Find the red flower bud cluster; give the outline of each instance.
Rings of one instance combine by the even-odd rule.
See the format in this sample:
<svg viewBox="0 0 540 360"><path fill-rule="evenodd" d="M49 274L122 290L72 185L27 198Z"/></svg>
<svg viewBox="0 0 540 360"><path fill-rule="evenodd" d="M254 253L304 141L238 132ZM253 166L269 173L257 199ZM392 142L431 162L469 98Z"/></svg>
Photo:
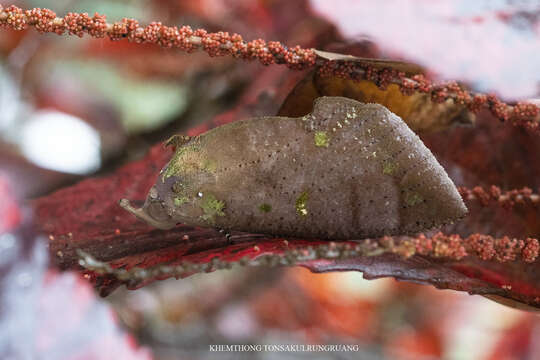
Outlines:
<svg viewBox="0 0 540 360"><path fill-rule="evenodd" d="M52 10L36 8L29 10L23 10L13 5L6 8L0 7L0 26L9 27L15 30L23 30L32 25L40 32L53 32L60 35L66 33L82 37L85 33L97 38L108 37L112 40L126 39L138 43L152 43L168 48L177 48L187 52L202 49L211 56L223 56L228 55L248 61L259 60L263 65L284 64L290 68L299 70L318 66L318 72L324 76L335 76L355 80L367 79L377 84L383 90L390 84L397 84L406 96L416 92L428 93L435 102L441 103L449 99L465 106L474 113L485 107L498 119L533 130L540 130L540 109L536 104L520 102L515 105L506 104L493 95L474 94L464 89L454 81L436 85L419 73L408 78L405 73L391 68L377 68L355 61L329 60L318 58L313 49L304 49L299 46L289 48L278 42L259 39L247 42L238 34L231 34L224 32L209 33L203 29L192 30L189 26L169 27L155 21L143 27L136 20L125 18L118 22L108 24L104 15L96 14L91 17L86 13L68 13L64 18L58 17Z"/></svg>
<svg viewBox="0 0 540 360"><path fill-rule="evenodd" d="M482 234L473 234L463 239L458 234L446 235L440 232L429 238L422 234L415 238L406 240L404 242L412 242L416 249L416 253L422 255L459 260L466 256L476 256L483 260L495 260L501 262L514 261L520 258L525 262L532 263L538 258L540 247L539 241L534 238L528 238L524 240L512 238L505 236L501 238L495 238L491 236Z"/></svg>
<svg viewBox="0 0 540 360"><path fill-rule="evenodd" d="M140 26L136 20L125 18L120 21L111 24L106 22L106 16L96 13L91 17L86 13L74 13L70 12L62 18L57 16L54 12L48 9L35 8L30 10L24 10L12 5L6 8L0 7L0 26L9 27L15 30L23 30L33 25L39 32L53 32L60 35L65 33L82 37L85 33L96 38L102 38L107 36L112 40L119 40L124 38L137 43L152 43L168 48L177 48L189 52L201 48L211 56L222 56L229 55L249 61L258 60L264 65L276 64L283 64L293 69L303 69L315 66L316 56L312 49L304 49L298 46L289 48L276 41L269 42L259 39L247 42L238 34L230 34L226 32L209 33L203 29L192 30L189 26L177 27L170 27L154 21L146 26Z"/></svg>
<svg viewBox="0 0 540 360"><path fill-rule="evenodd" d="M525 187L521 189L515 189L503 192L498 186L492 186L488 189L477 186L471 189L464 187L459 187L458 189L462 197L466 200L477 200L484 206L488 206L491 204L497 204L505 208L510 209L516 204L539 205L540 203L540 194L533 193L532 189Z"/></svg>
<svg viewBox="0 0 540 360"><path fill-rule="evenodd" d="M441 103L451 99L456 103L466 106L469 111L476 113L485 108L489 110L494 117L502 121L508 121L517 126L522 126L531 131L540 131L540 107L533 103L519 102L513 106L500 100L494 95L479 94L470 92L461 87L457 82L453 81L437 84L432 82L420 73L407 77L405 73L389 68L377 68L361 61L326 60L317 68L320 76L333 76L345 79L360 80L366 79L376 84L383 90L390 84L397 84L404 95L410 95L415 92L430 94L432 100L437 103Z"/></svg>

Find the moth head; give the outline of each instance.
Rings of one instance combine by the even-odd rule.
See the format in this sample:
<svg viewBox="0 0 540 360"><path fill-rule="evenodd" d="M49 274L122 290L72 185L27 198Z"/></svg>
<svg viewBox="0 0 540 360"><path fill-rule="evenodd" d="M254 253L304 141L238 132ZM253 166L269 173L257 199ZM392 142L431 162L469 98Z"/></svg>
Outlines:
<svg viewBox="0 0 540 360"><path fill-rule="evenodd" d="M198 146L192 144L187 146L192 138L186 136L176 135L165 141L165 146L170 146L174 148L175 152L171 160L162 170L155 184L150 190L143 206L138 208L133 207L127 199L120 200L119 205L140 219L157 228L166 230L173 228L177 223L188 221L193 217L197 217L196 211L193 211L195 201L198 193L193 189L193 185L205 180L205 172L200 169L201 165L211 166L200 157Z"/></svg>
<svg viewBox="0 0 540 360"><path fill-rule="evenodd" d="M174 217L170 209L169 201L161 195L155 185L150 190L146 200L142 208L136 208L132 206L129 200L125 199L120 200L119 205L129 212L136 216L136 217L154 227L165 230L173 228L178 222Z"/></svg>

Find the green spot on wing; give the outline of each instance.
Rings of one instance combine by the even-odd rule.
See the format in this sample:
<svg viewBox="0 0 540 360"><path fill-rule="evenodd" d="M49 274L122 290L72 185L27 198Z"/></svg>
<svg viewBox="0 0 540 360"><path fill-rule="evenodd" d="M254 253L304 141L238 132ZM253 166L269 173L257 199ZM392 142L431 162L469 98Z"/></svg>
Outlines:
<svg viewBox="0 0 540 360"><path fill-rule="evenodd" d="M314 141L316 146L319 147L328 147L329 145L329 137L325 131L316 131L314 135Z"/></svg>
<svg viewBox="0 0 540 360"><path fill-rule="evenodd" d="M307 216L308 212L307 207L307 203L309 196L307 191L304 191L297 199L295 204L296 210L298 215L303 216Z"/></svg>
<svg viewBox="0 0 540 360"><path fill-rule="evenodd" d="M391 175L396 169L396 165L392 163L388 162L384 164L383 169L383 174L387 175Z"/></svg>
<svg viewBox="0 0 540 360"><path fill-rule="evenodd" d="M185 196L174 197L174 204L177 208L178 207L187 202L188 200L189 199Z"/></svg>
<svg viewBox="0 0 540 360"><path fill-rule="evenodd" d="M181 158L186 149L185 147L180 147L178 148L177 148L166 169L162 177L162 181L164 182L167 178L176 174L177 176L181 171Z"/></svg>
<svg viewBox="0 0 540 360"><path fill-rule="evenodd" d="M215 160L207 158L205 153L201 151L200 145L193 142L186 145L181 146L177 148L172 158L168 164L163 174L162 181L165 181L168 177L175 176L181 177L190 174L197 174L202 172L209 173L215 173L217 167L217 163Z"/></svg>
<svg viewBox="0 0 540 360"><path fill-rule="evenodd" d="M202 170L209 172L215 172L217 169L217 162L213 160L209 159L204 159L206 160L203 160L201 165Z"/></svg>
<svg viewBox="0 0 540 360"><path fill-rule="evenodd" d="M413 206L423 202L424 199L423 198L420 194L410 191L412 192L407 192L405 196L405 201L409 206Z"/></svg>
<svg viewBox="0 0 540 360"><path fill-rule="evenodd" d="M223 201L219 200L212 194L204 194L202 201L201 207L203 211L204 215L201 216L203 220L213 223L216 216L225 216L223 211L225 207L225 203Z"/></svg>
<svg viewBox="0 0 540 360"><path fill-rule="evenodd" d="M264 203L260 205L259 208L260 211L266 213L270 212L272 209L271 205L266 203Z"/></svg>

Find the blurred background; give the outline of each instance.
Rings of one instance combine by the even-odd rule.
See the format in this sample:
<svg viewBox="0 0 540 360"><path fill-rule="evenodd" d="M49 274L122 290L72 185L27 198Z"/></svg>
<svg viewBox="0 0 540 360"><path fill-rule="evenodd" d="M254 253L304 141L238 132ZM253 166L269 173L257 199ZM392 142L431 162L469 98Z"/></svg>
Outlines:
<svg viewBox="0 0 540 360"><path fill-rule="evenodd" d="M263 359L329 358L338 359L540 359L540 321L537 315L504 307L482 297L399 282L392 279L364 280L361 273L313 274L302 268L278 269L250 268L195 275L186 279L161 281L136 291L118 290L104 300L111 305L121 326L158 359L258 358ZM0 169L18 198L27 199L43 195L87 177L110 173L125 163L142 157L150 147L174 134L214 123L254 116L275 114L290 90L305 74L277 66L264 67L258 63L247 63L227 57L211 58L204 52L188 54L155 46L51 34L40 35L33 29L18 32L2 29L0 35ZM540 57L540 4L536 1L437 1L389 1L382 5L375 1L202 0L198 1L174 0L0 1L3 6L14 4L23 8L47 7L62 15L70 11L106 14L110 22L133 16L143 24L153 21L215 31L237 32L249 40L259 38L360 56L400 58L420 63L432 72L435 78L461 80L480 91L494 91L506 98L539 98ZM208 344L360 344L360 353L209 353Z"/></svg>

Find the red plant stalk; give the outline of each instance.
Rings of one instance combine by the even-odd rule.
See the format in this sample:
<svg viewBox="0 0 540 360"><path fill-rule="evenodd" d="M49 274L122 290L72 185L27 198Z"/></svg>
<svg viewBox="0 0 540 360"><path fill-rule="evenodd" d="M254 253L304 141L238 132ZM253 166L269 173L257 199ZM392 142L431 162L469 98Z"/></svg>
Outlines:
<svg viewBox="0 0 540 360"><path fill-rule="evenodd" d="M416 254L449 260L460 260L468 256L478 257L483 260L494 260L499 262L520 261L531 263L538 259L540 244L537 239L529 238L524 240L506 237L496 238L481 234L473 234L464 239L457 235L445 235L440 232L431 237L421 234L417 237L384 237L377 240L365 239L355 245L350 242L344 243L330 242L326 245L309 246L302 250L291 250L278 254L265 254L251 259L247 257L234 261L222 261L216 256L209 262L198 263L184 262L173 265L160 265L147 268L140 268L136 267L129 269L111 267L108 263L97 260L85 252L78 250L81 259L79 263L88 270L101 274L112 274L120 280L143 280L161 276L184 276L199 272L204 272L228 268L235 264L243 266L290 266L308 261L326 259L330 260L354 258L360 256L378 256L387 252L395 253L407 258Z"/></svg>
<svg viewBox="0 0 540 360"><path fill-rule="evenodd" d="M258 39L247 42L239 34L224 32L210 33L203 29L193 30L190 26L172 27L163 25L159 22L153 22L145 26L140 26L137 20L126 18L119 22L107 23L105 16L97 13L92 17L85 13L69 13L61 19L52 10L39 8L24 10L13 5L4 8L0 5L0 26L8 27L17 30L24 30L30 26L34 27L41 33L49 32L61 35L65 33L82 37L85 33L96 38L108 37L112 40L126 39L138 43L152 43L168 48L176 48L189 52L201 49L211 56L223 56L228 55L248 61L259 60L263 65L283 64L292 69L299 70L316 67L321 75L336 76L354 80L368 79L383 88L392 83L398 85L404 94L410 94L416 91L430 94L434 101L441 102L451 99L457 103L464 105L474 113L486 107L498 119L533 130L540 130L540 107L534 103L520 102L512 106L500 100L494 95L469 92L455 82L435 84L419 73L408 78L405 73L391 68L375 68L366 63L341 60L337 61L327 60L317 56L314 49L305 49L298 46L290 48L278 42Z"/></svg>

